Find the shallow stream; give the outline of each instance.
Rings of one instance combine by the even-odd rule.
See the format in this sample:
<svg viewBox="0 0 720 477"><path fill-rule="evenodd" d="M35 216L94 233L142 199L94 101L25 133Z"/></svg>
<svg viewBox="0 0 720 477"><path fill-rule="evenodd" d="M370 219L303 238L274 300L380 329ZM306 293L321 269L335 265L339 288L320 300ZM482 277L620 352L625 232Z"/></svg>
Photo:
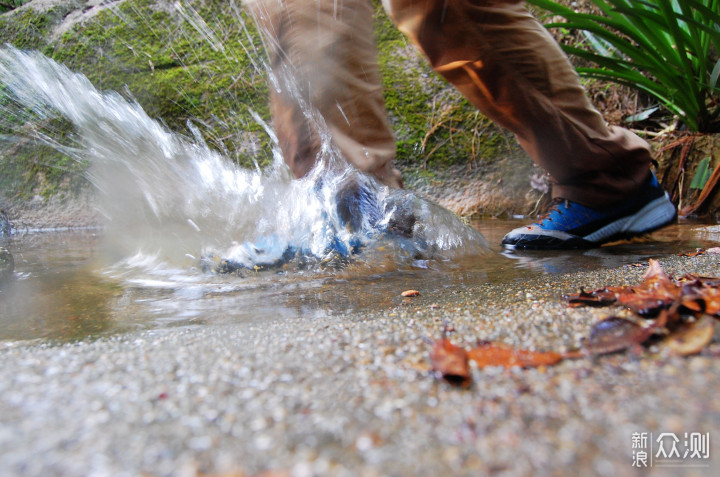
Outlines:
<svg viewBox="0 0 720 477"><path fill-rule="evenodd" d="M468 256L456 261L431 261L420 267L412 263L397 263L391 260L370 263L361 261L327 271L246 271L241 274L216 274L204 272L190 262L186 266L172 267L128 261L112 262L112 253L101 231L58 232L17 235L2 240L1 244L10 250L15 259L15 277L0 287L0 343L8 344L22 340L75 341L151 328L189 327L252 321L259 322L303 315L307 317L339 315L338 319L352 319L353 313L386 310L391 313L410 299L401 297L402 290L415 289L421 292L421 306L443 306L459 293L481 288L483 284L521 281L540 274L571 273L647 262L648 258L712 247L720 242L720 227L685 221L655 233L648 239L590 250L559 252L503 252L498 244L503 234L521 223L516 221L487 220L471 224L487 238L492 251Z"/></svg>

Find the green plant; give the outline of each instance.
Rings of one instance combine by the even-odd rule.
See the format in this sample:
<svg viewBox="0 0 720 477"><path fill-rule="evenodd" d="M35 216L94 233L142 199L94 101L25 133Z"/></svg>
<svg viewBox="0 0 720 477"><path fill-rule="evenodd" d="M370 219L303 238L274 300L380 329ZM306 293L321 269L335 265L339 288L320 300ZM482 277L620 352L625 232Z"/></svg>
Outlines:
<svg viewBox="0 0 720 477"><path fill-rule="evenodd" d="M709 166L710 161L709 157L702 159L698 165L697 170L689 187L691 189L696 189L701 190L704 188L712 173L712 171Z"/></svg>
<svg viewBox="0 0 720 477"><path fill-rule="evenodd" d="M4 13L19 7L24 3L27 3L27 0L0 0L0 13Z"/></svg>
<svg viewBox="0 0 720 477"><path fill-rule="evenodd" d="M647 93L658 100L666 109L678 116L690 131L713 132L719 129L720 101L720 61L717 56L720 51L720 0L591 0L602 14L576 12L551 0L527 0L532 4L564 18L567 22L554 22L544 25L549 28L558 27L582 32L588 45L562 45L566 52L589 61L598 66L577 68L581 75L627 85Z"/></svg>

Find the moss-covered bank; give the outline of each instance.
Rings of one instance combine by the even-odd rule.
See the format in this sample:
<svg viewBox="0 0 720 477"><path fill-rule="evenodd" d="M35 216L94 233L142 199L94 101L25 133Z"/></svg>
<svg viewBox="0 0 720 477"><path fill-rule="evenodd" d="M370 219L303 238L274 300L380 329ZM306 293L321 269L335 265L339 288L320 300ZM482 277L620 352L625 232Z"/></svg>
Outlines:
<svg viewBox="0 0 720 477"><path fill-rule="evenodd" d="M248 158L250 151L267 151L255 156L262 164L269 156L266 137L260 133L261 128L249 115L250 108L267 116L265 81L262 72L255 67L261 55L259 39L241 13L224 2L186 2L178 9L170 2L139 0L129 0L104 6L90 2L31 2L19 9L0 16L0 41L25 49L34 49L84 75L101 90L116 90L139 102L149 115L165 122L171 129L187 133L187 121L199 122L209 142L240 162ZM77 185L69 176L79 176L83 169L82 163L70 168L66 157L46 151L35 152L28 141L11 141L11 147L4 149L2 186L5 197L23 199L39 193L44 196L53 195L62 183ZM5 132L17 136L18 128L28 118L16 111L3 109ZM54 126L53 135L66 136L66 128Z"/></svg>
<svg viewBox="0 0 720 477"><path fill-rule="evenodd" d="M0 16L0 41L25 49L34 49L84 75L101 90L116 90L139 102L150 116L160 119L172 129L186 134L188 120L199 125L209 144L226 152L230 158L242 164L268 164L271 154L269 139L251 115L252 110L267 120L267 84L262 65L263 55L261 40L238 3L194 0L176 3L159 0L125 0L104 5L98 1L68 1L36 0ZM529 163L512 141L473 108L453 89L437 77L401 33L395 29L377 0L376 7L377 39L388 111L398 142L398 162L410 186L430 190L459 166L467 166L475 173L493 173L500 158L515 157L527 168ZM2 146L0 188L5 199L25 200L38 195L47 198L84 188L82 175L85 165L31 141L20 139L26 116L5 106L0 127L9 140ZM53 135L64 139L72 132L58 121L48 126Z"/></svg>

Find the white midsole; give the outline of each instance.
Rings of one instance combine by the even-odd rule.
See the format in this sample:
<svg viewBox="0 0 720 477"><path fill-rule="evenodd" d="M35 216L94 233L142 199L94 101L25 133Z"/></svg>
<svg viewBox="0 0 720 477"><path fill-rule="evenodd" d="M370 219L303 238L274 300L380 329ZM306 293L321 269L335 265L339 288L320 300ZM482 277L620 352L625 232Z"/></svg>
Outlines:
<svg viewBox="0 0 720 477"><path fill-rule="evenodd" d="M588 235L582 238L592 242L601 242L612 236L623 233L639 233L656 228L666 223L675 217L675 208L666 193L665 195L656 199L649 203L639 211L634 214L615 221Z"/></svg>

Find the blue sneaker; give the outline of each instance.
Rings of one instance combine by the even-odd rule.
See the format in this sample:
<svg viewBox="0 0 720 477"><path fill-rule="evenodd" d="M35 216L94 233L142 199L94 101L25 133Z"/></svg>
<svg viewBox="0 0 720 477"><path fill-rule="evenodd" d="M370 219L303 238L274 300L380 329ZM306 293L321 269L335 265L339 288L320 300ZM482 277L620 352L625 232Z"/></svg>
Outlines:
<svg viewBox="0 0 720 477"><path fill-rule="evenodd" d="M640 235L656 230L673 222L677 216L676 209L666 193L660 186L652 173L649 179L635 196L626 202L615 207L606 209L592 209L579 204L562 199L555 199L548 212L539 222L512 230L502 239L502 244L508 248L531 249L572 249L596 247L608 242Z"/></svg>

